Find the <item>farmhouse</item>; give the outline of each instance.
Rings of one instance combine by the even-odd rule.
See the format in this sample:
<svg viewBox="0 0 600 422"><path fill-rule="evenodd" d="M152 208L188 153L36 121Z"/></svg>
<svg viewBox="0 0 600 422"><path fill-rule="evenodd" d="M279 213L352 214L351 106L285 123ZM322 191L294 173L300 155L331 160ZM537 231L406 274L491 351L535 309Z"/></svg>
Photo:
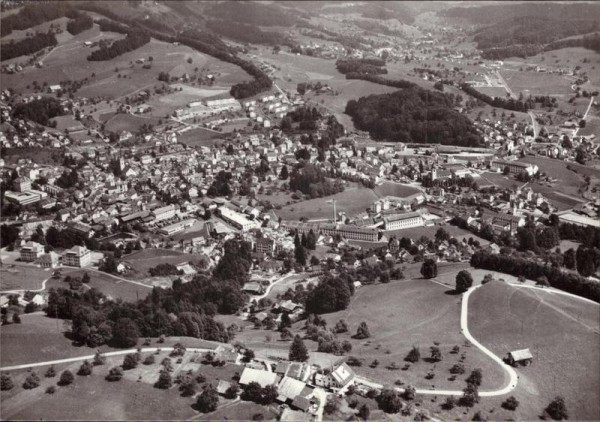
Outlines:
<svg viewBox="0 0 600 422"><path fill-rule="evenodd" d="M516 366L520 364L520 365L527 366L532 362L533 356L528 348L509 352L506 359L510 365Z"/></svg>

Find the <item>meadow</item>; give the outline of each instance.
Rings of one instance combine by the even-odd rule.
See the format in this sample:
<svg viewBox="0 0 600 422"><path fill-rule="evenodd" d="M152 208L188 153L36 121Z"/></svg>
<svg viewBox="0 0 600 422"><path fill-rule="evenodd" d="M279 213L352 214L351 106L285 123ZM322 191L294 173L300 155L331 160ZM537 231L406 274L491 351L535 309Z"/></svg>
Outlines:
<svg viewBox="0 0 600 422"><path fill-rule="evenodd" d="M345 212L347 216L352 216L358 213L363 212L379 197L370 189L363 187L348 188L342 192L326 197L312 199L295 203L284 207L280 210L275 211L278 216L285 220L297 220L302 217L306 217L310 220L323 219L333 219L333 204L328 201L336 200L336 212Z"/></svg>
<svg viewBox="0 0 600 422"><path fill-rule="evenodd" d="M42 281L52 276L52 271L34 266L16 265L12 267L4 267L0 268L0 291L15 290L37 290L42 288Z"/></svg>
<svg viewBox="0 0 600 422"><path fill-rule="evenodd" d="M220 133L208 129L202 128L195 128L182 133L177 135L178 142L179 142L191 147L206 146L211 146L217 144L222 136Z"/></svg>
<svg viewBox="0 0 600 422"><path fill-rule="evenodd" d="M417 279L409 279L383 284L362 287L357 290L346 310L324 315L329 327L334 325L338 320L345 319L349 327L349 333L338 335L339 339L351 341L353 348L349 354L364 360L363 366L355 368L357 373L385 384L392 384L399 379L403 382L422 389L433 387L440 389L454 389L461 390L464 386L463 379L475 368L482 368L484 376L481 390L501 388L506 382L504 371L494 362L465 340L460 331L460 310L461 296L447 294L450 290L429 280ZM394 362L401 368L405 363L404 358L413 346L419 347L422 359L405 370L392 370L388 368ZM466 354L465 366L466 374L452 381L449 369L457 363L462 353ZM351 338L362 321L367 323L371 336L366 340L359 340ZM444 359L436 363L427 361L429 354L429 347L438 342ZM450 350L456 345L460 347L460 354L449 354ZM435 374L435 378L428 380L424 378L431 369ZM375 369L371 367L375 358L379 363Z"/></svg>
<svg viewBox="0 0 600 422"><path fill-rule="evenodd" d="M501 72L506 82L516 95L522 92L524 96L533 95L568 95L573 93L571 86L573 81L564 76L556 74L528 71L510 70L504 70Z"/></svg>
<svg viewBox="0 0 600 422"><path fill-rule="evenodd" d="M532 365L518 368L519 382L513 394L521 403L516 412L509 412L499 408L500 398L486 400L486 406L497 408L494 419L516 418L521 419L537 419L546 405L558 394L565 398L570 420L596 420L600 418L600 403L596 400L600 385L600 350L598 344L600 313L598 305L552 293L515 287L499 282L493 282L479 289L472 294L469 304L469 327L473 336L499 356L503 356L511 350L530 348L534 358Z"/></svg>
<svg viewBox="0 0 600 422"><path fill-rule="evenodd" d="M162 249L149 249L133 253L124 257L123 260L126 264L130 265L133 271L132 273L127 274L127 277L138 279L141 278L145 278L149 276L148 270L151 268L161 264L167 263L175 265L185 262L190 262L201 257L200 255L194 254L185 254L178 251Z"/></svg>

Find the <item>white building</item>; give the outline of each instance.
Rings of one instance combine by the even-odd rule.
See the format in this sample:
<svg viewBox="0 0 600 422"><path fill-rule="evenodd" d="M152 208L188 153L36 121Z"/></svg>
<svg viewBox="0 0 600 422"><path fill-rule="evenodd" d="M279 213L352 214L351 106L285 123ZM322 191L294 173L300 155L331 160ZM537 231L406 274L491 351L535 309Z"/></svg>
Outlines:
<svg viewBox="0 0 600 422"><path fill-rule="evenodd" d="M422 216L417 212L408 212L410 213L401 214L383 218L385 230L392 230L409 228L414 227L420 227L424 225L424 220Z"/></svg>

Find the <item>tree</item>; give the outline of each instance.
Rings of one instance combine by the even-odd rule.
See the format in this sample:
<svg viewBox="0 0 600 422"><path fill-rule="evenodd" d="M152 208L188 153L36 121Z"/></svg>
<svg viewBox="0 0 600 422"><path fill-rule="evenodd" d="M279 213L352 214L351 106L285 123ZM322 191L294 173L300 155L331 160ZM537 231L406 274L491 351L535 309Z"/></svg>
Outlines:
<svg viewBox="0 0 600 422"><path fill-rule="evenodd" d="M74 380L74 376L72 372L68 370L66 370L61 373L58 384L59 386L63 386L70 385Z"/></svg>
<svg viewBox="0 0 600 422"><path fill-rule="evenodd" d="M255 357L255 353L252 349L248 348L246 348L244 352L243 359L244 362L251 362Z"/></svg>
<svg viewBox="0 0 600 422"><path fill-rule="evenodd" d="M265 405L269 405L275 402L279 394L278 395L278 390L276 386L274 385L268 385L263 388L261 402L261 404Z"/></svg>
<svg viewBox="0 0 600 422"><path fill-rule="evenodd" d="M473 279L470 273L471 272L465 271L467 270L462 270L457 274L456 279L456 290L458 293L462 293L466 291L471 287L473 283Z"/></svg>
<svg viewBox="0 0 600 422"><path fill-rule="evenodd" d="M197 384L196 380L192 377L191 376L187 376L182 382L179 389L180 389L181 395L184 397L190 397L195 395L196 393L197 388Z"/></svg>
<svg viewBox="0 0 600 422"><path fill-rule="evenodd" d="M280 179L283 180L287 180L289 177L289 172L287 166L284 165L281 170L279 176Z"/></svg>
<svg viewBox="0 0 600 422"><path fill-rule="evenodd" d="M501 406L506 409L512 411L516 410L520 403L519 402L514 396L510 396L503 402Z"/></svg>
<svg viewBox="0 0 600 422"><path fill-rule="evenodd" d="M432 259L428 258L423 263L420 271L423 277L427 279L429 279L433 278L437 276L437 266L436 262Z"/></svg>
<svg viewBox="0 0 600 422"><path fill-rule="evenodd" d="M480 386L482 381L482 373L481 369L477 368L475 369L474 369L466 380L467 383L473 384L477 386Z"/></svg>
<svg viewBox="0 0 600 422"><path fill-rule="evenodd" d="M104 365L106 361L106 358L98 351L97 351L93 359L93 365L96 366Z"/></svg>
<svg viewBox="0 0 600 422"><path fill-rule="evenodd" d="M27 377L24 382L22 387L25 389L32 389L37 388L40 384L40 379L38 375L34 372L31 372Z"/></svg>
<svg viewBox="0 0 600 422"><path fill-rule="evenodd" d="M543 275L539 277L538 278L536 281L536 285L542 287L549 287L550 285L550 284L547 277L544 275Z"/></svg>
<svg viewBox="0 0 600 422"><path fill-rule="evenodd" d="M435 241L439 243L445 241L449 241L450 239L450 234L443 228L441 227L436 231L435 236Z"/></svg>
<svg viewBox="0 0 600 422"><path fill-rule="evenodd" d="M87 376L91 375L93 370L93 366L89 361L85 360L80 367L77 373L78 375L83 376Z"/></svg>
<svg viewBox="0 0 600 422"><path fill-rule="evenodd" d="M555 420L559 420L568 419L568 414L565 403L564 398L560 396L556 396L553 401L549 403L549 404L545 409L545 413Z"/></svg>
<svg viewBox="0 0 600 422"><path fill-rule="evenodd" d="M327 396L326 402L324 407L324 411L327 415L331 415L335 413L339 410L340 405L340 401L339 400L335 395L331 394Z"/></svg>
<svg viewBox="0 0 600 422"><path fill-rule="evenodd" d="M403 396L405 399L409 401L414 400L416 394L416 390L414 386L408 385L405 389Z"/></svg>
<svg viewBox="0 0 600 422"><path fill-rule="evenodd" d="M440 348L437 346L432 346L430 347L431 355L431 359L436 362L438 362L442 360L442 354Z"/></svg>
<svg viewBox="0 0 600 422"><path fill-rule="evenodd" d="M51 365L45 373L45 377L48 378L52 378L56 376L56 371L54 365Z"/></svg>
<svg viewBox="0 0 600 422"><path fill-rule="evenodd" d="M478 388L476 384L468 383L466 388L463 391L463 395L460 400L460 404L467 407L472 407L479 401Z"/></svg>
<svg viewBox="0 0 600 422"><path fill-rule="evenodd" d="M56 391L56 387L52 385L52 386L47 387L46 392L45 390L46 394L54 394Z"/></svg>
<svg viewBox="0 0 600 422"><path fill-rule="evenodd" d="M19 312L14 312L12 316L12 322L16 324L20 324L21 323L21 319L18 313Z"/></svg>
<svg viewBox="0 0 600 422"><path fill-rule="evenodd" d="M172 385L172 379L171 375L169 371L163 369L160 373L159 377L156 383L154 384L155 388L164 389L169 389Z"/></svg>
<svg viewBox="0 0 600 422"><path fill-rule="evenodd" d="M442 408L446 410L450 410L454 408L456 405L456 399L453 397L455 396L448 396L445 401L442 405Z"/></svg>
<svg viewBox="0 0 600 422"><path fill-rule="evenodd" d="M125 355L122 365L123 370L128 370L133 369L137 367L138 361L136 358L135 354L131 353Z"/></svg>
<svg viewBox="0 0 600 422"><path fill-rule="evenodd" d="M296 335L290 347L289 352L289 361L296 361L303 362L307 360L309 356L308 351L302 339L299 335Z"/></svg>
<svg viewBox="0 0 600 422"><path fill-rule="evenodd" d="M348 326L346 321L342 319L340 319L336 324L334 328L334 332L337 334L347 332L348 330Z"/></svg>
<svg viewBox="0 0 600 422"><path fill-rule="evenodd" d="M91 278L88 272L86 271L83 276L81 282L87 284L91 281Z"/></svg>
<svg viewBox="0 0 600 422"><path fill-rule="evenodd" d="M225 397L228 399L235 399L238 395L240 389L238 384L236 383L232 383L227 389L225 393Z"/></svg>
<svg viewBox="0 0 600 422"><path fill-rule="evenodd" d="M11 390L14 386L11 375L4 373L3 372L0 376L0 390L2 391L6 391Z"/></svg>
<svg viewBox="0 0 600 422"><path fill-rule="evenodd" d="M361 322L358 328L356 333L355 338L360 339L364 339L370 337L370 333L367 325L365 321Z"/></svg>
<svg viewBox="0 0 600 422"><path fill-rule="evenodd" d="M207 384L203 389L202 393L198 397L196 403L196 407L200 412L207 413L215 411L217 409L219 400L218 394L212 384Z"/></svg>
<svg viewBox="0 0 600 422"><path fill-rule="evenodd" d="M415 346L414 345L408 354L405 358L406 361L413 363L418 362L420 359L420 351L418 347Z"/></svg>
<svg viewBox="0 0 600 422"><path fill-rule="evenodd" d="M112 382L119 381L122 379L123 375L123 369L120 367L114 367L110 369L109 374L104 378L108 381Z"/></svg>
<svg viewBox="0 0 600 422"><path fill-rule="evenodd" d="M369 407L365 404L364 404L359 408L358 417L362 420L368 421L370 415L370 411Z"/></svg>
<svg viewBox="0 0 600 422"><path fill-rule="evenodd" d="M505 175L506 176L510 174L510 168L509 166L505 166L503 170L503 175Z"/></svg>
<svg viewBox="0 0 600 422"><path fill-rule="evenodd" d="M149 355L144 359L143 364L146 365L151 365L155 363L155 359L154 355Z"/></svg>
<svg viewBox="0 0 600 422"><path fill-rule="evenodd" d="M251 401L256 403L260 403L262 399L262 387L256 382L250 382L243 391L241 395L241 399L247 401Z"/></svg>
<svg viewBox="0 0 600 422"><path fill-rule="evenodd" d="M120 318L116 323L113 329L113 335L112 339L115 345L118 347L126 348L135 346L137 343L139 335L139 331L137 326L135 322L129 318Z"/></svg>
<svg viewBox="0 0 600 422"><path fill-rule="evenodd" d="M377 401L380 409L387 413L398 413L402 408L402 402L399 395L395 390L388 388L384 388L381 392L377 398Z"/></svg>

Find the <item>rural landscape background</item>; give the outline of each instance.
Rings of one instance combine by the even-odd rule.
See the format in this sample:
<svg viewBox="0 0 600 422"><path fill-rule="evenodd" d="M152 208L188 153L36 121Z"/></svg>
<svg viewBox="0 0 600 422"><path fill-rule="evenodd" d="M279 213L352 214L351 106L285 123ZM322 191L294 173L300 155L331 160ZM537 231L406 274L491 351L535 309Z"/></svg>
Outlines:
<svg viewBox="0 0 600 422"><path fill-rule="evenodd" d="M314 1L0 0L0 419L5 420L245 420L292 421L375 420L600 420L600 4L585 1L519 2Z"/></svg>

